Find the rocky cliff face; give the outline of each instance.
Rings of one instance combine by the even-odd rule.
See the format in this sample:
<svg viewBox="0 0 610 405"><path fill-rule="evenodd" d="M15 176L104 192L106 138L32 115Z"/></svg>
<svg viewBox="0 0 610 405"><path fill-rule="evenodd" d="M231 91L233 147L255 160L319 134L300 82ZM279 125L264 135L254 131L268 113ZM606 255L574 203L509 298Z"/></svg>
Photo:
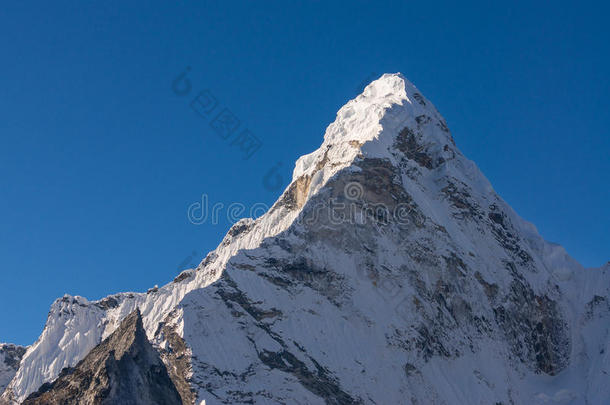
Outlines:
<svg viewBox="0 0 610 405"><path fill-rule="evenodd" d="M543 240L532 225L522 219L498 196L476 165L460 153L443 118L429 101L400 74L382 76L342 108L328 128L320 149L297 160L292 182L268 213L256 220L244 219L233 226L217 249L209 254L197 268L183 272L170 284L143 294L118 294L92 303L81 297L63 297L53 304L44 332L28 352L2 398L6 402L17 402L82 359L104 338L113 333L128 314L140 307L145 331L157 349L185 403L294 403L298 404L407 403L463 404L603 403L610 398L610 386L604 383L610 364L608 341L610 266L586 270L559 247Z"/></svg>
<svg viewBox="0 0 610 405"><path fill-rule="evenodd" d="M0 344L0 393L3 392L6 387L14 377L19 367L20 362L26 351L27 348L11 344Z"/></svg>
<svg viewBox="0 0 610 405"><path fill-rule="evenodd" d="M46 383L36 392L30 395L23 403L24 405L97 404L149 405L154 404L182 404L181 399L159 356L147 339L142 323L140 312L136 310L124 319L117 330L93 350L73 368L64 368L54 383Z"/></svg>

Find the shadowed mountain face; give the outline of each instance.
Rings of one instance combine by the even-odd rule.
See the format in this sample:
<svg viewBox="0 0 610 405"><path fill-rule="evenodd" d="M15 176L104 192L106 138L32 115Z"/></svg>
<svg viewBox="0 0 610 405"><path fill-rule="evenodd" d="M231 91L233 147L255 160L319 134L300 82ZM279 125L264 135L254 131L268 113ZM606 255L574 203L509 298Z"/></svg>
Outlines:
<svg viewBox="0 0 610 405"><path fill-rule="evenodd" d="M28 397L23 404L32 405L77 404L105 404L140 405L162 404L167 405L182 404L181 399L164 366L158 355L149 342L143 327L140 312L136 310L123 320L119 328L108 338L95 348L74 368L65 368L55 382L43 385L39 390Z"/></svg>

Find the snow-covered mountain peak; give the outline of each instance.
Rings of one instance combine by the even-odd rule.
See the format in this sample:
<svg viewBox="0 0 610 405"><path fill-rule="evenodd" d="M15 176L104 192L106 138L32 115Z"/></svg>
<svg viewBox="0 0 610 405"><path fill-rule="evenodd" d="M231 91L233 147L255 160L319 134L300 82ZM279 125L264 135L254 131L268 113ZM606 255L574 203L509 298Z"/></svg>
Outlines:
<svg viewBox="0 0 610 405"><path fill-rule="evenodd" d="M416 88L400 74L396 74L385 74L368 85L361 94L344 105L337 113L336 120L329 125L324 136L324 141L318 150L298 159L293 176L293 180L314 171L322 156L336 164L344 163L355 157L364 143L377 139L383 129L381 123L388 110L394 106L401 106L412 105L415 100L415 94L419 94ZM406 119L407 114L413 115L413 111L406 112L401 118Z"/></svg>
<svg viewBox="0 0 610 405"><path fill-rule="evenodd" d="M73 367L103 340L117 331L125 317L139 309L144 330L166 364L174 385L190 400L212 403L541 403L548 398L579 399L568 403L601 403L610 396L604 383L610 358L608 323L610 316L609 267L586 271L559 246L547 242L496 194L486 177L457 149L444 120L430 101L400 74L384 74L339 110L335 121L327 127L321 148L297 160L292 181L268 213L255 219L243 219L232 226L223 240L195 269L183 271L170 284L141 293L119 293L91 303L82 297L63 296L53 304L43 333L24 356L0 403L16 405L46 382L53 381L65 367Z"/></svg>
<svg viewBox="0 0 610 405"><path fill-rule="evenodd" d="M361 94L344 105L338 112L335 121L327 127L322 145L315 151L298 159L293 174L293 182L301 182L300 188L306 188L308 197L315 194L328 180L339 171L350 165L357 159L376 158L388 159L395 164L397 150L407 153L425 167L431 169L437 167L439 163L455 156L454 142L445 121L431 102L424 97L419 90L400 73L385 74L368 85ZM304 182L308 187L302 187Z"/></svg>

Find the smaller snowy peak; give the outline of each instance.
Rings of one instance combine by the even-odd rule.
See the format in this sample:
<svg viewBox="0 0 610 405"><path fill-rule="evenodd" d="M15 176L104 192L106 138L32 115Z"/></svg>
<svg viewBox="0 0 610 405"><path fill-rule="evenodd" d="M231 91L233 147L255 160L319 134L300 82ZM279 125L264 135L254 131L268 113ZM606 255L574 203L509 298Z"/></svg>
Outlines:
<svg viewBox="0 0 610 405"><path fill-rule="evenodd" d="M100 342L103 329L101 327L104 313L102 309L89 302L86 298L78 296L71 296L66 294L54 302L51 306L43 332L39 338L29 349L22 358L20 367L0 399L0 404L4 402L11 403L11 398L16 398L17 403L23 399L23 396L58 375L64 367L76 364L82 357L82 351L87 352ZM46 367L39 367L42 363Z"/></svg>

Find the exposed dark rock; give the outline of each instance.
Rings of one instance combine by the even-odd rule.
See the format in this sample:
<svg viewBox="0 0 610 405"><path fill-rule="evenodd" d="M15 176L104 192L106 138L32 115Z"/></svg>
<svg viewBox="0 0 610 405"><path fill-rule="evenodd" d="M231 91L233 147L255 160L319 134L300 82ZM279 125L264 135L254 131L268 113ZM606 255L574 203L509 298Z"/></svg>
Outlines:
<svg viewBox="0 0 610 405"><path fill-rule="evenodd" d="M363 403L360 399L355 398L341 389L340 385L328 370L323 367L301 347L297 343L293 342L309 360L315 366L315 370L310 370L304 362L290 352L288 344L278 335L272 331L269 325L263 322L267 318L274 318L282 315L281 311L274 308L268 310L260 308L256 303L251 301L247 295L239 289L236 283L226 272L222 278L222 282L218 289L218 293L229 309L236 313L244 311L257 326L268 334L270 338L276 341L283 349L277 353L266 350L257 350L258 356L262 363L273 369L277 369L295 376L298 380L307 390L324 399L327 404L334 404L338 405ZM241 392L232 394L233 402L247 403L254 393ZM232 375L230 377L245 379L249 372L242 376ZM297 266L293 271L298 272L308 269ZM282 271L292 271L283 266ZM218 375L227 373L217 370ZM256 347L256 341L251 343Z"/></svg>
<svg viewBox="0 0 610 405"><path fill-rule="evenodd" d="M331 302L336 305L340 305L339 298L347 293L347 288L344 284L341 276L334 272L314 266L312 262L304 257L299 257L292 261L287 262L271 258L267 260L266 265L275 269L275 276L268 274L264 277L272 283L280 287L287 288L294 285L303 285L316 291L327 298Z"/></svg>
<svg viewBox="0 0 610 405"><path fill-rule="evenodd" d="M495 223L500 225L501 226L505 229L506 229L506 225L504 223L504 217L502 214L495 212L490 212L488 215L491 220Z"/></svg>
<svg viewBox="0 0 610 405"><path fill-rule="evenodd" d="M16 370L19 366L21 360L26 351L26 348L21 346L10 344L4 344L0 346L0 355L3 355L4 363L8 366Z"/></svg>
<svg viewBox="0 0 610 405"><path fill-rule="evenodd" d="M105 310L115 308L119 306L118 302L115 298L111 297L107 297L96 303L95 305L101 309Z"/></svg>
<svg viewBox="0 0 610 405"><path fill-rule="evenodd" d="M407 155L407 158L413 160L421 166L431 170L435 167L433 158L427 153L426 153L424 145L418 144L415 134L410 128L406 127L397 135L395 147Z"/></svg>
<svg viewBox="0 0 610 405"><path fill-rule="evenodd" d="M522 362L529 365L536 372L541 372L551 375L555 375L566 367L569 361L571 345L569 337L566 333L568 329L566 323L562 318L557 303L545 295L541 296L536 295L530 287L518 278L511 283L510 292L505 299L505 304L494 309L495 318L513 349Z"/></svg>
<svg viewBox="0 0 610 405"><path fill-rule="evenodd" d="M179 283L185 280L193 277L195 273L194 270L190 269L182 272L172 281L175 283Z"/></svg>
<svg viewBox="0 0 610 405"><path fill-rule="evenodd" d="M457 180L458 179L447 179L447 184L441 191L444 195L445 198L451 202L452 206L458 210L453 216L459 219L478 219L482 217L481 209L471 196L469 188L467 185Z"/></svg>
<svg viewBox="0 0 610 405"><path fill-rule="evenodd" d="M167 347L161 350L161 356L167 367L169 375L180 395L183 404L194 404L196 399L196 395L190 384L190 377L192 369L190 361L190 352L183 338L178 334L170 320L174 315L174 311L167 316L166 321L160 324L155 336L167 342Z"/></svg>
<svg viewBox="0 0 610 405"><path fill-rule="evenodd" d="M442 119L438 121L438 124L441 129L442 130L447 133L450 133L449 128L447 124L444 120L442 120ZM455 143L452 137L451 136L451 140L453 144L454 146L455 144Z"/></svg>
<svg viewBox="0 0 610 405"><path fill-rule="evenodd" d="M443 257L446 263L447 269L461 276L465 276L468 272L468 268L462 259L452 251L449 257Z"/></svg>
<svg viewBox="0 0 610 405"><path fill-rule="evenodd" d="M342 390L337 382L329 375L327 370L320 366L314 359L309 358L317 368L316 372L310 371L304 363L291 353L285 350L276 353L264 350L259 353L259 358L264 364L273 369L278 369L284 372L294 375L301 383L306 388L313 393L324 399L326 404L333 405L356 404L362 403L361 399L355 399L347 393Z"/></svg>
<svg viewBox="0 0 610 405"><path fill-rule="evenodd" d="M599 316L605 312L610 312L610 303L606 297L598 296L600 295L595 295L586 305L586 309L585 316L587 319L591 319L595 317L595 316Z"/></svg>
<svg viewBox="0 0 610 405"><path fill-rule="evenodd" d="M253 222L241 221L239 221L230 228L228 232L228 235L234 238L235 237L250 230L253 226Z"/></svg>
<svg viewBox="0 0 610 405"><path fill-rule="evenodd" d="M427 361L435 355L446 357L451 357L451 354L443 344L440 337L442 334L438 331L430 332L428 328L424 325L421 325L418 329L419 336L418 337L415 345L425 361Z"/></svg>
<svg viewBox="0 0 610 405"><path fill-rule="evenodd" d="M0 344L0 393L1 395L11 380L15 375L20 365L22 359L25 354L27 349L24 347L12 344ZM2 399L0 399L0 404L3 404Z"/></svg>
<svg viewBox="0 0 610 405"><path fill-rule="evenodd" d="M413 96L422 106L424 106L426 105L425 101L423 97L420 93L414 93Z"/></svg>
<svg viewBox="0 0 610 405"><path fill-rule="evenodd" d="M419 372L417 368L412 364L410 363L406 363L404 367L405 372L407 376L411 376Z"/></svg>
<svg viewBox="0 0 610 405"><path fill-rule="evenodd" d="M182 404L180 396L168 374L165 366L148 340L142 322L140 313L137 309L125 319L114 333L97 346L80 362L73 368L64 368L55 382L45 384L36 392L30 395L22 404L26 405L59 405L78 404L123 405Z"/></svg>
<svg viewBox="0 0 610 405"><path fill-rule="evenodd" d="M304 175L293 181L287 190L271 209L271 211L281 206L282 206L290 210L300 209L305 204L313 176L321 169L325 166L328 161L328 150L326 150L325 154L319 162L317 162L313 172L309 175Z"/></svg>
<svg viewBox="0 0 610 405"><path fill-rule="evenodd" d="M476 271L474 275L477 281L480 283L483 288L486 295L491 302L493 302L497 296L498 294L499 289L497 284L493 283L489 283L485 281L480 272Z"/></svg>
<svg viewBox="0 0 610 405"><path fill-rule="evenodd" d="M491 225L491 231L495 238L499 243L507 252L518 260L519 264L526 265L531 262L532 259L530 254L522 247L520 239L517 232L510 223L507 218L505 213L499 211L498 207L495 204L490 206L491 211L488 215Z"/></svg>
<svg viewBox="0 0 610 405"><path fill-rule="evenodd" d="M267 318L274 318L282 315L282 312L274 308L267 310L259 308L256 303L252 302L242 291L238 289L237 285L230 277L227 273L223 273L223 282L227 285L226 289L221 286L218 290L218 293L229 309L234 309L232 316L239 317L240 310L238 308L242 309L257 321L260 321ZM234 304L238 305L237 309Z"/></svg>
<svg viewBox="0 0 610 405"><path fill-rule="evenodd" d="M429 116L425 115L420 115L415 118L418 125L424 125L430 122L433 119Z"/></svg>

